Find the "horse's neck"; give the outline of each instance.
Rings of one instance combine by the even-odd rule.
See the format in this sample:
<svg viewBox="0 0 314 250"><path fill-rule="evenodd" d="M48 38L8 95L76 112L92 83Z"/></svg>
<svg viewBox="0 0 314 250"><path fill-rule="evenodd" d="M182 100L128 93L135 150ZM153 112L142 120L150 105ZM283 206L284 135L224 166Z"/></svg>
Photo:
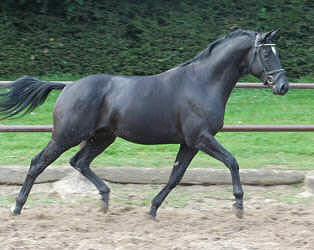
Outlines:
<svg viewBox="0 0 314 250"><path fill-rule="evenodd" d="M214 52L208 58L204 59L203 63L199 64L199 73L205 76L202 85L209 89L213 89L218 92L216 93L221 95L225 104L237 82L241 76L241 66L246 54L248 53L249 43L246 45L240 44L241 40L234 41L234 46L228 46L228 44L223 44L219 46L221 48L216 48ZM224 45L226 49L222 49ZM236 45L239 44L239 46Z"/></svg>

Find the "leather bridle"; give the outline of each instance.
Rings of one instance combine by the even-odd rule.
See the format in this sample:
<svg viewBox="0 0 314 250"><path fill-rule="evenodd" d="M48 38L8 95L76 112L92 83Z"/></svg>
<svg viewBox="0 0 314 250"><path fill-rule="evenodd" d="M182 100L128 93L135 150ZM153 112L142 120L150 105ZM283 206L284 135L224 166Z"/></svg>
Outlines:
<svg viewBox="0 0 314 250"><path fill-rule="evenodd" d="M276 80L278 79L280 75L285 73L285 71L283 68L272 70L268 70L263 56L261 52L262 48L266 46L274 46L277 44L271 43L260 43L259 40L260 36L256 36L256 39L254 45L254 55L252 59L251 58L250 66L248 67L252 68L252 64L253 64L257 55L259 55L258 56L263 67L262 78L261 76L264 85L270 88L272 88L275 84Z"/></svg>

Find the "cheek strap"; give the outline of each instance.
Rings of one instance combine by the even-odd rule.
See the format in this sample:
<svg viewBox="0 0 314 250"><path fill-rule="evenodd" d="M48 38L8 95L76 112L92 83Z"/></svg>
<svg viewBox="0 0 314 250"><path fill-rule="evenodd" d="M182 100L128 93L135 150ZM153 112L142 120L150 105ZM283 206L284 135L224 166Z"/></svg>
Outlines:
<svg viewBox="0 0 314 250"><path fill-rule="evenodd" d="M274 46L277 44L271 43L267 43L259 44L259 37L257 34L254 44L254 54L249 64L249 70L253 69L252 68L252 66L257 56L257 54L260 59L261 63L263 67L262 78L263 84L270 87L274 86L275 83L278 78L281 74L285 73L285 70L282 68L274 70L268 70L266 69L266 65L263 57L260 51L265 46ZM272 75L277 74L274 76Z"/></svg>

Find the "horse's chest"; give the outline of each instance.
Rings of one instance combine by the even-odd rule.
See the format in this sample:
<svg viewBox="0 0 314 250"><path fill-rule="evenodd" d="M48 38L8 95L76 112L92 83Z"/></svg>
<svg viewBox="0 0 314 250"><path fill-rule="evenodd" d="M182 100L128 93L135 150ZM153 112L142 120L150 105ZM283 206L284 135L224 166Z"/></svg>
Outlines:
<svg viewBox="0 0 314 250"><path fill-rule="evenodd" d="M193 118L187 118L188 122L192 120L191 124L196 127L200 129L209 129L214 132L216 132L220 130L223 125L224 120L224 116L225 110L223 105L216 101L206 100L202 102L201 100L197 100L195 101L191 101L189 102L187 108L183 109L184 115L184 116L191 117Z"/></svg>
<svg viewBox="0 0 314 250"><path fill-rule="evenodd" d="M217 101L207 101L209 100L204 101L200 101L196 100L198 101L190 101L188 104L188 110L192 113L196 114L198 116L202 119L206 120L219 119L223 119L225 110L223 105L222 105Z"/></svg>

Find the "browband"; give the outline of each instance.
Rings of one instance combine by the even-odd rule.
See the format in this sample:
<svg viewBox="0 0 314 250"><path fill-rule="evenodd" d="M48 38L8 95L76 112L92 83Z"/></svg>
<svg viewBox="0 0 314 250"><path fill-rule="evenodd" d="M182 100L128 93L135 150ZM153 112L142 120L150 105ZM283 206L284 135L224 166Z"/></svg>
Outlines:
<svg viewBox="0 0 314 250"><path fill-rule="evenodd" d="M258 47L269 46L275 46L277 44L259 44Z"/></svg>

